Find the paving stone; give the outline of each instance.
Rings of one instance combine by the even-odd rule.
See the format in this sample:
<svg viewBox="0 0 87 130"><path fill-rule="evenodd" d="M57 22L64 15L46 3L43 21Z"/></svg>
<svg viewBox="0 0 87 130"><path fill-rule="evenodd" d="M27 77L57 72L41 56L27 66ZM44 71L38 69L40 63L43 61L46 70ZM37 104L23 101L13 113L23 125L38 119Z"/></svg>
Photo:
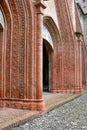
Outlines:
<svg viewBox="0 0 87 130"><path fill-rule="evenodd" d="M86 93L81 96L68 103L65 104L59 107L57 107L51 111L47 113L40 116L39 117L32 120L27 121L26 123L21 125L18 127L16 128L20 128L18 129L23 130L24 127L24 130L87 130L87 93ZM15 130L15 127L11 129L11 130Z"/></svg>
<svg viewBox="0 0 87 130"><path fill-rule="evenodd" d="M10 129L12 130L21 130L21 128L17 127L13 128Z"/></svg>

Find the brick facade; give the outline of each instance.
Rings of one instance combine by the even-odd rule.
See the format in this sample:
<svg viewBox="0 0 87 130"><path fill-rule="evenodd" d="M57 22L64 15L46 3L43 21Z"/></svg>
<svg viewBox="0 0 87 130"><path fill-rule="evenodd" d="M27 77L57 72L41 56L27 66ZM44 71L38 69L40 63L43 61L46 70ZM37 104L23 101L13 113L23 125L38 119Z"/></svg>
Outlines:
<svg viewBox="0 0 87 130"><path fill-rule="evenodd" d="M87 44L87 25L86 27L87 23L87 0L83 1L84 0L78 0L77 2L78 8L79 12L78 10L79 14L79 17L82 29L84 37L84 40L82 46L82 70L83 68L82 73L82 82L85 87L87 84L87 67L86 69L87 59L85 58L87 55L87 46L86 48Z"/></svg>
<svg viewBox="0 0 87 130"><path fill-rule="evenodd" d="M62 1L63 0L42 1L34 2L30 0L2 0L0 3L0 11L2 12L4 20L4 27L0 26L0 49L1 47L0 56L0 107L12 107L35 110L44 110L45 106L43 98L43 39L45 42L48 54L49 66L49 92L62 92L79 93L83 91L82 82L82 72L84 76L82 69L82 45L84 51L85 46L82 42L81 36L82 32L80 24L76 5L75 1L71 1L73 5L66 0ZM48 33L48 42L45 37L43 38L42 29L44 25ZM53 9L54 15L52 12L52 7ZM75 17L74 15L73 10L75 13ZM73 15L73 20L72 18ZM85 64L85 59L84 62Z"/></svg>

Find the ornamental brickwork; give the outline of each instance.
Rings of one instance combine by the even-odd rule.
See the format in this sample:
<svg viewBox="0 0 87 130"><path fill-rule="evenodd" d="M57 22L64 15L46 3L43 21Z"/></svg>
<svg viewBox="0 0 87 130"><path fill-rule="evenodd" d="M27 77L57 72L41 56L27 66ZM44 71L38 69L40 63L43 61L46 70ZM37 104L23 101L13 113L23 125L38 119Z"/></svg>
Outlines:
<svg viewBox="0 0 87 130"><path fill-rule="evenodd" d="M2 0L0 3L0 8L1 14L3 18L0 22L0 80L0 107L7 107L27 109L34 110L44 110L45 106L43 96L43 90L47 89L46 90L50 92L54 92L58 93L58 92L81 93L83 90L83 86L82 81L83 77L86 79L84 76L86 72L86 64L85 55L86 55L84 39L82 34L82 30L80 24L76 3L74 0L70 3L66 0L59 0L45 1L41 0L37 1L25 0ZM44 56L44 64L48 65L48 75L45 71L44 73L43 70L47 71L46 70L47 68L44 68L43 61L43 57L45 52L48 54L46 59ZM46 47L44 52L43 47ZM42 32L46 30L47 31L43 33ZM53 9L54 15L52 12ZM46 33L48 34L43 36ZM84 60L81 58L84 57ZM2 24L2 20L4 20L3 22ZM44 77L45 74L45 79Z"/></svg>

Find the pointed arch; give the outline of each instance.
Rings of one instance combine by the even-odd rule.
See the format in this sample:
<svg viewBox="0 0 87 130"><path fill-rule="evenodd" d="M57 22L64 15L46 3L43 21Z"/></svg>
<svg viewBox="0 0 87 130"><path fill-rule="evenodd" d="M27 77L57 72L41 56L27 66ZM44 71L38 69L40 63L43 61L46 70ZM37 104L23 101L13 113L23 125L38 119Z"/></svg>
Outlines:
<svg viewBox="0 0 87 130"><path fill-rule="evenodd" d="M2 13L4 22L3 35L3 41L2 45L3 43L2 48L2 64L1 62L2 66L2 77L1 75L2 79L2 84L1 82L2 86L1 84L2 88L2 93L1 97L7 96L5 95L6 93L6 89L7 87L5 86L10 86L10 50L11 40L12 30L11 32L12 28L12 15L7 1L5 0L2 1L0 1L0 9ZM9 88L8 92L10 90Z"/></svg>
<svg viewBox="0 0 87 130"><path fill-rule="evenodd" d="M50 54L49 64L50 62L49 66L50 64L49 69L49 79L50 77L49 82L49 87L51 92L57 92L57 90L59 87L58 85L61 79L61 77L59 77L59 73L61 76L62 71L62 67L61 68L60 64L62 65L62 47L61 38L58 28L55 23L53 19L49 16L45 16L43 20L43 25L46 27L49 32L50 36L52 40L52 43L49 42L50 40L48 42L51 46L53 48L53 52L52 50ZM60 59L61 56L61 61Z"/></svg>
<svg viewBox="0 0 87 130"><path fill-rule="evenodd" d="M26 15L26 22L27 26L26 35L26 62L27 60L25 67L26 65L26 71L25 69L27 77L26 78L26 88L25 92L26 94L26 98L30 98L30 97L32 98L33 89L32 84L36 84L33 82L35 82L34 80L36 79L32 78L35 76L35 71L36 73L35 68L35 64L33 58L35 55L35 50L34 52L35 45L34 41L35 39L34 34L35 36L35 28L34 24L35 26L35 23L34 14L35 16L34 11L34 6L32 2L33 1L27 0L28 1L23 0L25 5Z"/></svg>
<svg viewBox="0 0 87 130"><path fill-rule="evenodd" d="M59 31L53 19L49 16L45 16L43 20L43 25L46 27L50 34L52 39L54 48L55 48L58 43L60 39L60 36Z"/></svg>

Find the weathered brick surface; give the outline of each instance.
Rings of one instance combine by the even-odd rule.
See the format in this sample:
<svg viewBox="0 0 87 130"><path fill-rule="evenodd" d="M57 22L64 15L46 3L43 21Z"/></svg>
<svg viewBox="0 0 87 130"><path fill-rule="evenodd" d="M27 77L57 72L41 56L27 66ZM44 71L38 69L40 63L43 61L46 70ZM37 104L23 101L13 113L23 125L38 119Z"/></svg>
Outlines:
<svg viewBox="0 0 87 130"><path fill-rule="evenodd" d="M61 1L63 0L52 0L53 5L55 14L50 13L51 6L51 2L47 3L47 8L45 12L45 17L44 14L45 5L40 2L34 2L34 3L30 0L2 0L0 2L0 6L4 17L5 25L4 29L0 31L0 39L1 43L0 47L2 51L0 53L0 69L2 72L0 70L0 106L3 107L3 106L37 110L44 110L45 108L43 97L43 74L42 70L43 58L43 46L42 31L43 23L45 27L46 27L50 34L52 39L52 46L48 41L47 44L48 52L50 56L50 92L67 92L74 93L72 92L78 93L82 92L82 73L84 74L82 71L82 59L81 44L84 48L86 47L82 45L81 40L79 42L76 38L74 31L83 33L82 32L78 15L76 4L72 0L72 6L67 0ZM84 50L84 58L86 54ZM75 11L75 17L73 12L73 11ZM1 38L3 32L3 39ZM49 45L51 49L49 51Z"/></svg>

